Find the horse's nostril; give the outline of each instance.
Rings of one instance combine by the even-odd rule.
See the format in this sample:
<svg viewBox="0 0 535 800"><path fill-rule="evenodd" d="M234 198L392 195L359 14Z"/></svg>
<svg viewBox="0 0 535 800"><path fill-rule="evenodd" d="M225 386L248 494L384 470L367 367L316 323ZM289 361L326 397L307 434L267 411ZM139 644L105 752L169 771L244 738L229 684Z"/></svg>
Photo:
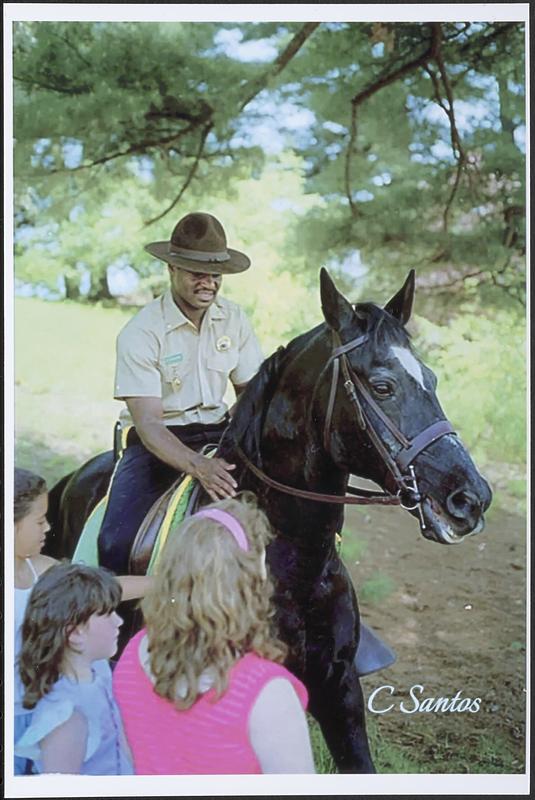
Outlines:
<svg viewBox="0 0 535 800"><path fill-rule="evenodd" d="M449 513L453 516L459 518L465 518L479 512L480 508L480 502L476 495L469 491L461 489L450 494L447 499L446 503Z"/></svg>

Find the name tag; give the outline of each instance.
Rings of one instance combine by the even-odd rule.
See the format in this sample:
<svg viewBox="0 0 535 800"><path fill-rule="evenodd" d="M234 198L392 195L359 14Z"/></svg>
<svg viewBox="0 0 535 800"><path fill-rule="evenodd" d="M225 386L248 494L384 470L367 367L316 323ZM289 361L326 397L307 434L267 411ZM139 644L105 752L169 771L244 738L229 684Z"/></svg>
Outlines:
<svg viewBox="0 0 535 800"><path fill-rule="evenodd" d="M172 365L177 364L183 361L183 353L178 353L170 355L163 357L162 362L168 366Z"/></svg>

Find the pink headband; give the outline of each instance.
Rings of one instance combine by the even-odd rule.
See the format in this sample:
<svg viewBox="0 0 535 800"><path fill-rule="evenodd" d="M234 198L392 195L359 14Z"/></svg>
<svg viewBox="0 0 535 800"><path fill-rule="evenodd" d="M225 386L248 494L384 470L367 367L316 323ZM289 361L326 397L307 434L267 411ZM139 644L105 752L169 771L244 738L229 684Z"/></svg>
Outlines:
<svg viewBox="0 0 535 800"><path fill-rule="evenodd" d="M244 529L236 518L229 513L219 509L206 509L198 512L193 516L197 518L209 518L222 524L232 535L241 549L245 551L249 551L249 544Z"/></svg>

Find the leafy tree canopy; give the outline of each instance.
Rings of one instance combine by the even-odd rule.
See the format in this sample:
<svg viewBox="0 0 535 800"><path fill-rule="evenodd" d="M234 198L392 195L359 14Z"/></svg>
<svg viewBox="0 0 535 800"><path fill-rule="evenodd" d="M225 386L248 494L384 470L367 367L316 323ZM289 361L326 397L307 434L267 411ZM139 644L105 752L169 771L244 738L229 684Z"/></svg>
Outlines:
<svg viewBox="0 0 535 800"><path fill-rule="evenodd" d="M301 274L304 283L316 283L319 263L331 263L346 289L363 279L358 254L378 296L396 286L409 268L416 266L421 287L446 310L461 298L513 308L524 303L525 212L524 149L524 25L516 22L428 23L203 23L21 22L14 25L16 265L20 277L61 274L75 283L82 264L91 270L95 298L105 295L106 267L123 259L146 277L153 268L142 253L141 242L166 237L177 218L195 206L210 210L237 197L247 206L240 184L247 185L256 213L242 218L253 227L241 232L272 248L271 212L263 213L263 171L270 161L269 198L274 199L273 179L284 199L290 168L301 176L300 191L315 200L303 203L287 207L277 269ZM244 61L246 49L258 56Z"/></svg>

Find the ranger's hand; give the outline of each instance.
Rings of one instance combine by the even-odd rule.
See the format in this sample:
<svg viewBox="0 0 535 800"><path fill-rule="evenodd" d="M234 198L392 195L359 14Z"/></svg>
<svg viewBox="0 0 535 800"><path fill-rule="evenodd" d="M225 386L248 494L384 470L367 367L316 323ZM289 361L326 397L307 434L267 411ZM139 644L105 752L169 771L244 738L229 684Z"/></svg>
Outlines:
<svg viewBox="0 0 535 800"><path fill-rule="evenodd" d="M234 497L236 494L237 483L229 472L235 468L235 464L230 464L223 459L214 457L210 458L200 455L195 459L193 468L191 472L194 478L198 479L213 501Z"/></svg>

